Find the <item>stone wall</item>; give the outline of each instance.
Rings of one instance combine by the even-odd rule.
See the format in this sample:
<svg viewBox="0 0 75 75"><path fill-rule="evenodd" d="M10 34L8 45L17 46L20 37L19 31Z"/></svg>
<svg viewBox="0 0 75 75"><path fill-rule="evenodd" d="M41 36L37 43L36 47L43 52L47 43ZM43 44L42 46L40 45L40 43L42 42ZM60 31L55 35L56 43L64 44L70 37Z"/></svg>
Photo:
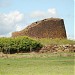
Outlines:
<svg viewBox="0 0 75 75"><path fill-rule="evenodd" d="M42 53L46 53L59 52L75 52L75 45L71 45L68 44L64 45L47 45L42 48L39 52Z"/></svg>
<svg viewBox="0 0 75 75"><path fill-rule="evenodd" d="M64 24L64 20L59 18L50 18L46 19L39 21L33 23L23 30L19 32L16 32L12 33L12 37L22 36L26 36L25 35L30 37L43 38L67 38L66 33L65 27Z"/></svg>

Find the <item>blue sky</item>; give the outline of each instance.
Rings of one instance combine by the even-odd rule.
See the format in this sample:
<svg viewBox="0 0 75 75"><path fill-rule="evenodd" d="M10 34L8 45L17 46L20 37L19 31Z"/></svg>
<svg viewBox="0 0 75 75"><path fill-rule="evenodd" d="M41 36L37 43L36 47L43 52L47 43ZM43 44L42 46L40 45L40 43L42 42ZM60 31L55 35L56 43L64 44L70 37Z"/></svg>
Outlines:
<svg viewBox="0 0 75 75"><path fill-rule="evenodd" d="M66 30L68 38L73 39L74 39L74 0L0 0L0 36L11 36L11 33L14 31L19 31L28 25L35 21L40 20L46 18L54 17L63 18L64 20Z"/></svg>

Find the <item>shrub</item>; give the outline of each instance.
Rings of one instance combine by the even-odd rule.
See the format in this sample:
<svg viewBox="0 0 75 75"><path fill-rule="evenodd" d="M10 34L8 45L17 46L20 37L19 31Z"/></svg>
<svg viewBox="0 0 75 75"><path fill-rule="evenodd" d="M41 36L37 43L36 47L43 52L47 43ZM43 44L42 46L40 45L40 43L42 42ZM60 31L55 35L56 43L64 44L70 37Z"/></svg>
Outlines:
<svg viewBox="0 0 75 75"><path fill-rule="evenodd" d="M11 53L9 54L13 53L24 52L36 51L39 51L42 46L42 44L35 40L26 36L21 36L23 37L10 38L0 38L0 48L3 53Z"/></svg>

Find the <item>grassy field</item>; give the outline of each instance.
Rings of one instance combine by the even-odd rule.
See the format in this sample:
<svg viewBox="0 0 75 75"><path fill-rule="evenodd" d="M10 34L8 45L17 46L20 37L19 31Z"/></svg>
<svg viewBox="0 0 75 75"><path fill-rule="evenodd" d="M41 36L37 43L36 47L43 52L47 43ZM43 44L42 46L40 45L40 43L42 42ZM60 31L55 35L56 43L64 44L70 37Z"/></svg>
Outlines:
<svg viewBox="0 0 75 75"><path fill-rule="evenodd" d="M74 61L75 53L63 53L65 52L61 53L62 52L58 53L37 53L31 52L33 53L27 53L11 54L6 55L8 54L0 54L0 75L75 75L75 66ZM37 40L43 44L43 45L56 44L60 45L61 44L75 44L75 41L71 40L61 39L35 39Z"/></svg>
<svg viewBox="0 0 75 75"><path fill-rule="evenodd" d="M46 55L46 53L42 54L34 53L25 53L23 54L16 54L8 55L8 59L4 54L4 57L0 57L0 75L74 75L74 70L75 72L74 66L75 68L74 59L74 53L63 53L65 54L61 53L55 54L51 53L47 53Z"/></svg>

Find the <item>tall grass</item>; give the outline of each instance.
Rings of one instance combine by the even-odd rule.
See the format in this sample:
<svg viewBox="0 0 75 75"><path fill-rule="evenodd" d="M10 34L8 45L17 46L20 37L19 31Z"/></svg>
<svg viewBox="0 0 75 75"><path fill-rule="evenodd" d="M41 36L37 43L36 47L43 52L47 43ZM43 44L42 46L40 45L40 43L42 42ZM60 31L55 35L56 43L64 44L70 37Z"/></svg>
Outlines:
<svg viewBox="0 0 75 75"><path fill-rule="evenodd" d="M37 39L38 41L44 45L55 44L60 45L71 44L75 44L75 41L74 40L64 39L55 38L57 39L44 38L40 38L42 39Z"/></svg>

